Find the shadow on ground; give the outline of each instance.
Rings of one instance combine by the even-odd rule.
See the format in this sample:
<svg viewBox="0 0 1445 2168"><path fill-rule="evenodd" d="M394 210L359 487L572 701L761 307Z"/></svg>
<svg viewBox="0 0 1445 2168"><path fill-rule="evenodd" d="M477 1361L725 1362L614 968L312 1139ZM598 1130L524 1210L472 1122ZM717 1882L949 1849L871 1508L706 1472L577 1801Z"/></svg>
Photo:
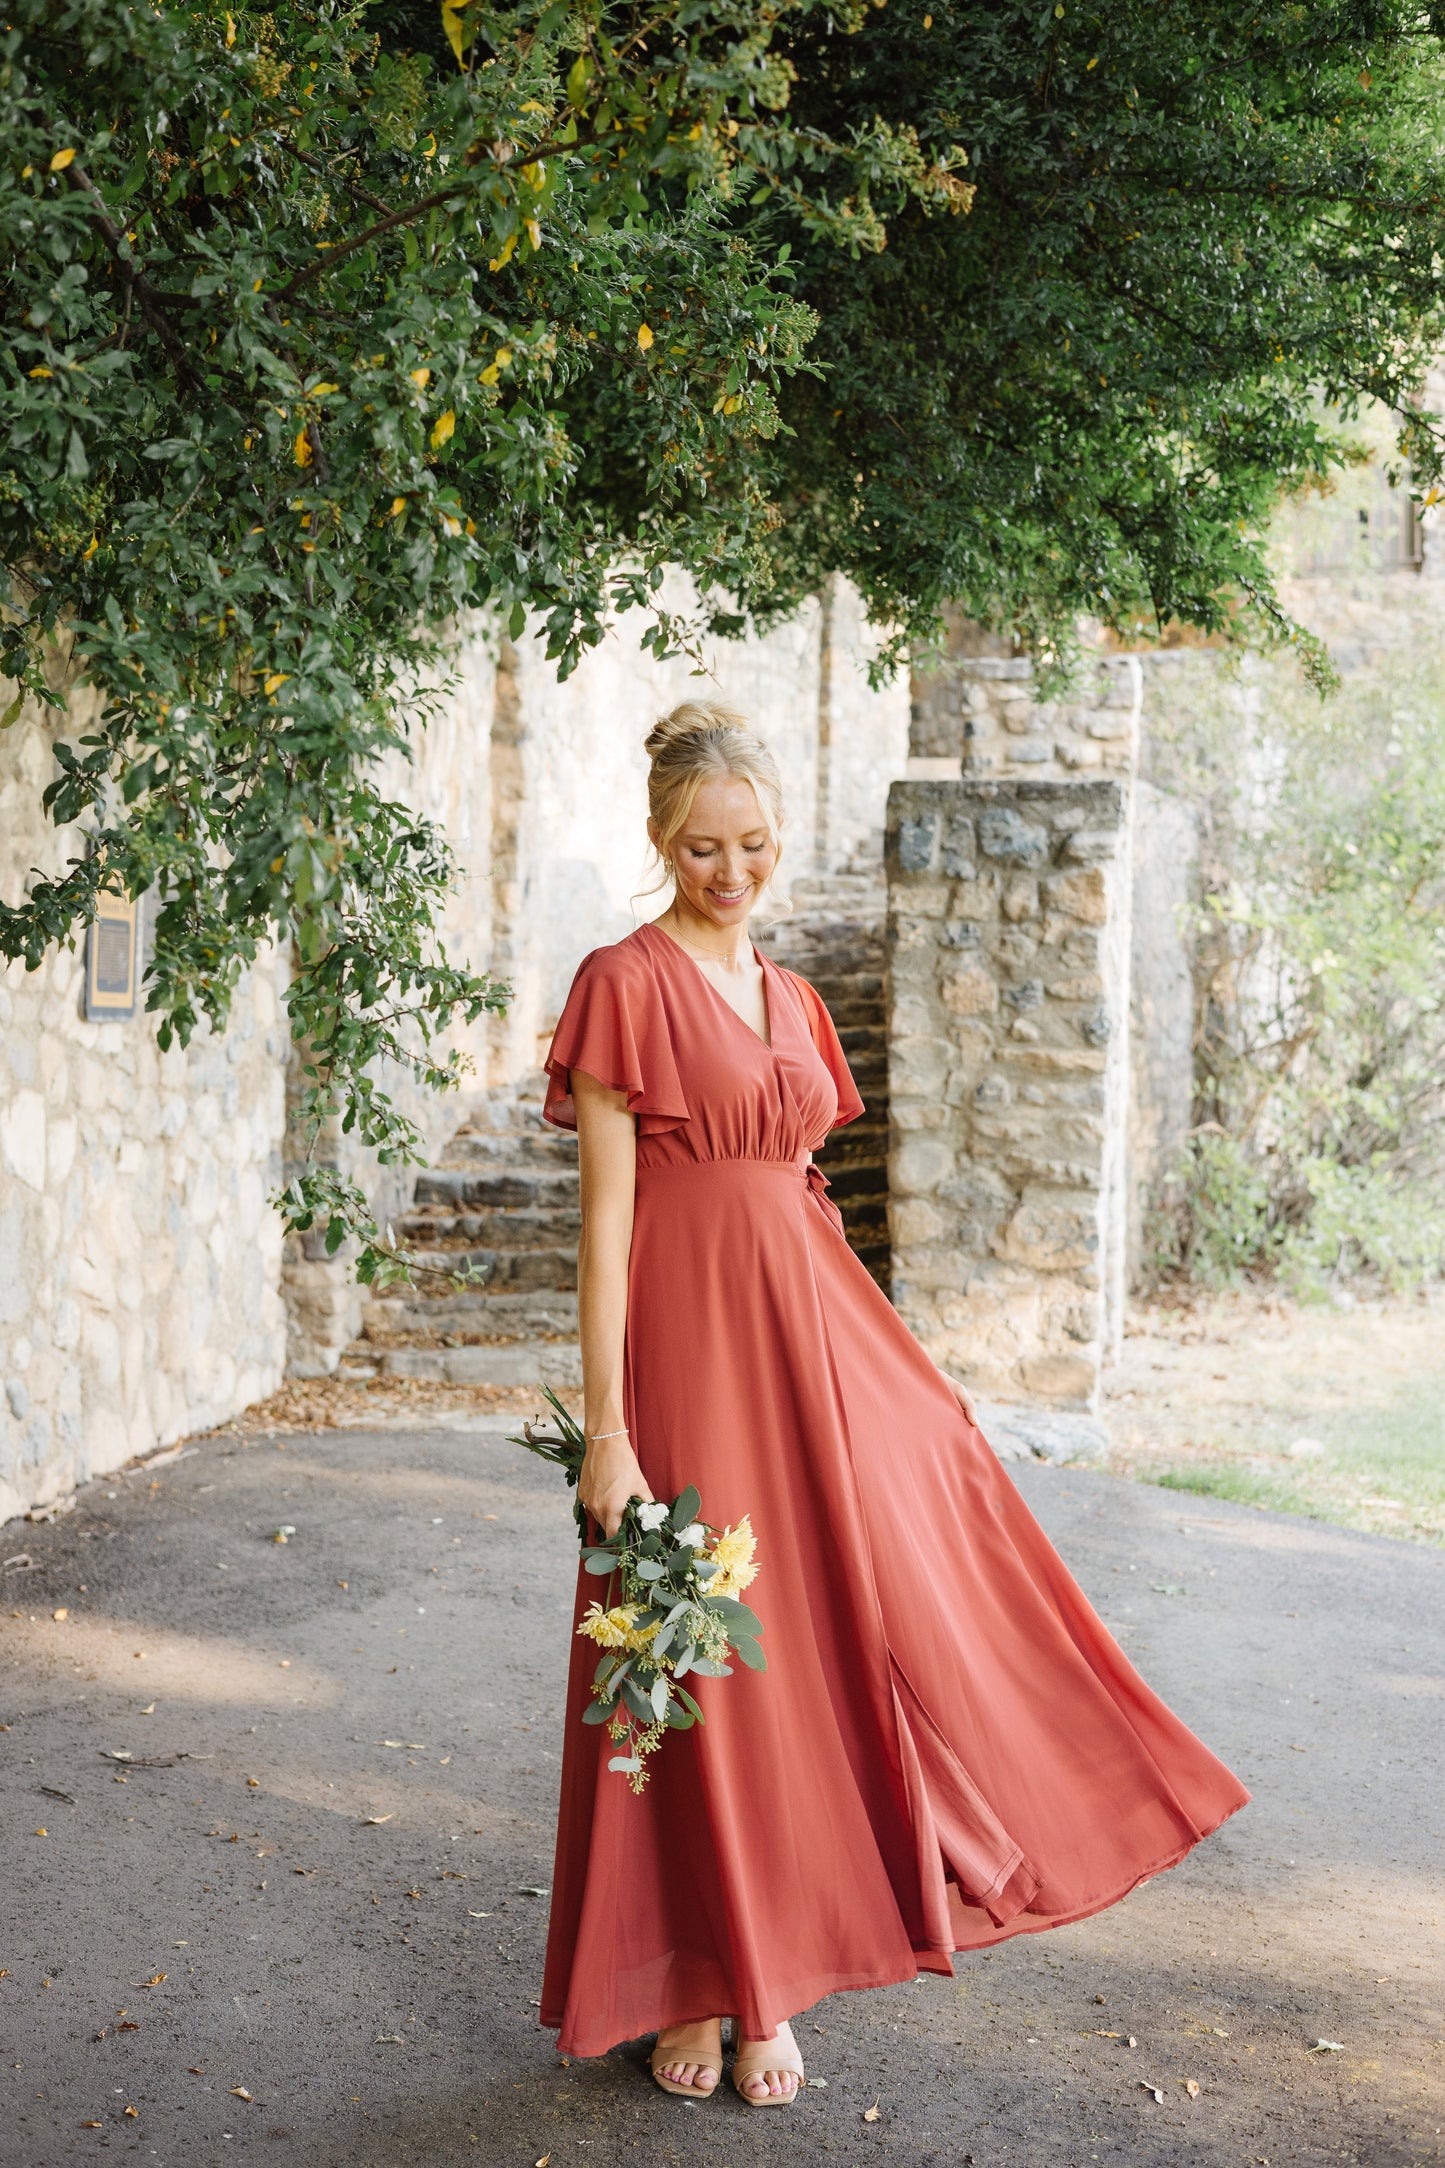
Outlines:
<svg viewBox="0 0 1445 2168"><path fill-rule="evenodd" d="M958 1961L958 1976L832 1999L797 2022L816 2088L783 2113L666 2100L644 2078L645 2043L565 2066L535 2023L570 1602L571 1523L554 1481L484 1422L469 1430L217 1439L164 1469L92 1485L66 1521L4 1531L0 1606L0 1801L7 1872L0 1936L4 2168L51 2168L113 2150L160 2168L200 2168L247 2157L311 2168L604 2167L639 2160L752 2168L823 2154L838 2168L881 2162L918 2168L1223 2167L1328 2162L1404 2168L1445 2160L1439 1960L1445 1796L1445 1555L1065 1468L1011 1471L1133 1659L1254 1789L1255 1804L1185 1863L1098 1919Z"/></svg>

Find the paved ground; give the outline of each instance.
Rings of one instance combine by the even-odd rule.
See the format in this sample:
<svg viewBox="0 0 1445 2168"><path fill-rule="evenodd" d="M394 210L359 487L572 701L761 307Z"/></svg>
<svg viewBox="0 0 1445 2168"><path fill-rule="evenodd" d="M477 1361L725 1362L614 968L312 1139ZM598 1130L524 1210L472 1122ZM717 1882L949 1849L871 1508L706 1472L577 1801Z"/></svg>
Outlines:
<svg viewBox="0 0 1445 2168"><path fill-rule="evenodd" d="M817 2087L793 2110L758 2116L728 2094L702 2107L665 2100L640 2075L645 2043L566 2068L535 2023L568 1612L571 1525L549 1473L506 1444L497 1425L215 1440L167 1467L92 1486L65 1521L4 1529L0 1557L30 1553L0 1577L1 2159L7 2168L54 2168L110 2149L165 2168L207 2168L247 2157L314 2168L573 2167L765 2168L826 2154L831 2168L1046 2168L1332 2162L1388 2168L1445 2160L1440 1946L1445 1740L1445 1554L1070 1470L1024 1467L1023 1489L1131 1654L1255 1789L1256 1803L1187 1863L1098 1920L959 1962L959 1977L834 1999L798 2022Z"/></svg>

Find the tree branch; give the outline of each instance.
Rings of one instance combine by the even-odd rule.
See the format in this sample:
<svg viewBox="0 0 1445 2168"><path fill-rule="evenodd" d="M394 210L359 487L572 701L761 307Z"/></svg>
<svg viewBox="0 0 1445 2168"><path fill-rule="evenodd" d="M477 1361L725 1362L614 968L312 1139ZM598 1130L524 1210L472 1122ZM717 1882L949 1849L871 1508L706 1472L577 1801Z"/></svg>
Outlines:
<svg viewBox="0 0 1445 2168"><path fill-rule="evenodd" d="M96 207L93 216L108 245L117 268L141 305L142 312L165 347L182 381L195 391L201 388L184 347L164 313L156 290L132 259L125 254L123 235L110 216L104 197L82 167L73 162L66 170L67 178L82 189Z"/></svg>

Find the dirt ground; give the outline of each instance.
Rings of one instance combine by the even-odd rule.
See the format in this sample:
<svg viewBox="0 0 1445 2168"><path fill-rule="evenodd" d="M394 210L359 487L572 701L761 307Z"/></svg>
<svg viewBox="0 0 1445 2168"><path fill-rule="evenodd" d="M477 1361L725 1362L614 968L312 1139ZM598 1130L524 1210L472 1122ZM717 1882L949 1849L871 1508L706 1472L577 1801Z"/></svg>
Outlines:
<svg viewBox="0 0 1445 2168"><path fill-rule="evenodd" d="M758 2116L728 2093L703 2106L665 2100L644 2077L645 2041L569 2066L537 2024L574 1547L557 1479L504 1441L505 1421L457 1408L427 1427L232 1431L165 1463L95 1484L53 1525L6 1528L0 1606L0 1822L6 1866L0 1933L0 2160L6 2168L57 2168L113 2149L154 2168L208 2168L246 2156L311 2168L568 2168L655 2161L685 2168L786 2168L817 2155L836 2168L1225 2168L1422 2168L1445 2161L1440 1958L1445 1804L1445 1557L1438 1550L1074 1469L1025 1465L1013 1472L1065 1556L1144 1673L1251 1784L1255 1802L1180 1866L1095 1920L958 1961L957 1976L834 1998L798 2019L813 2084L797 2108Z"/></svg>
<svg viewBox="0 0 1445 2168"><path fill-rule="evenodd" d="M1343 1525L1418 1540L1445 1542L1445 1296L1432 1294L1301 1307L1257 1292L1196 1299L1186 1304L1138 1306L1131 1315L1120 1363L1107 1380L1103 1411L1113 1442L1108 1466L1115 1472L1209 1494L1316 1515Z"/></svg>

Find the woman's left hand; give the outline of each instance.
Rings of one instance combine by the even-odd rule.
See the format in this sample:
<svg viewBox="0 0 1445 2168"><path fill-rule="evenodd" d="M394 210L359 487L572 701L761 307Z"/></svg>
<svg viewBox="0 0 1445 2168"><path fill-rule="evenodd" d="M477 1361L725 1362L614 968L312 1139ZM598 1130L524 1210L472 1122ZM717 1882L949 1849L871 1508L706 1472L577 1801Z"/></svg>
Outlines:
<svg viewBox="0 0 1445 2168"><path fill-rule="evenodd" d="M979 1420L975 1404L967 1388L957 1379L943 1373L946 1382L957 1401L962 1411L972 1425L978 1428Z"/></svg>

